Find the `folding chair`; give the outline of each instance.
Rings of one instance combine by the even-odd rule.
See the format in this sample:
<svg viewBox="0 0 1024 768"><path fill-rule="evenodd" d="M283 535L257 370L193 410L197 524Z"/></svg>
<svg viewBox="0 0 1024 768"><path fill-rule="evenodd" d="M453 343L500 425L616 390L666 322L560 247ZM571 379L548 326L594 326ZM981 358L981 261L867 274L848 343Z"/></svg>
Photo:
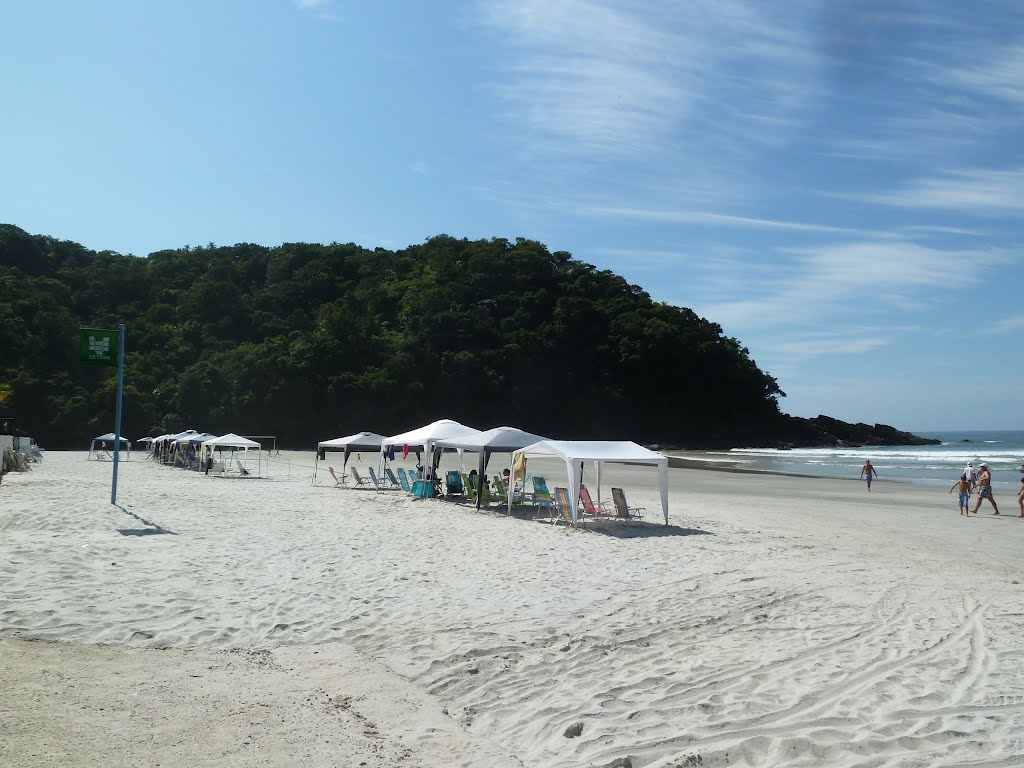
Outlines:
<svg viewBox="0 0 1024 768"><path fill-rule="evenodd" d="M611 490L616 512L616 518L627 522L634 519L639 520L641 527L643 524L641 512L646 508L640 507L629 507L626 500L623 490L620 488L612 488Z"/></svg>
<svg viewBox="0 0 1024 768"><path fill-rule="evenodd" d="M557 512L552 518L552 526L561 518L571 528L573 524L572 511L573 506L570 500L568 489L563 487L556 487L553 506Z"/></svg>
<svg viewBox="0 0 1024 768"><path fill-rule="evenodd" d="M603 506L594 503L586 486L581 484L580 491L580 503L582 507L582 519L597 519L602 517L611 518L615 516L615 513Z"/></svg>
<svg viewBox="0 0 1024 768"><path fill-rule="evenodd" d="M411 484L404 468L398 468L398 474L399 482L402 489L411 494L412 490Z"/></svg>
<svg viewBox="0 0 1024 768"><path fill-rule="evenodd" d="M350 468L352 476L356 483L356 487L360 487L368 484L366 480L360 476L355 466Z"/></svg>
<svg viewBox="0 0 1024 768"><path fill-rule="evenodd" d="M550 512L553 510L553 502L552 495L546 485L546 479L542 476L533 476L533 491L532 498L533 504L538 508L534 519L539 519L541 509L543 508Z"/></svg>
<svg viewBox="0 0 1024 768"><path fill-rule="evenodd" d="M346 477L343 475L339 476L335 471L333 467L329 466L328 469L331 476L334 479L336 487L344 487L347 485L346 481Z"/></svg>

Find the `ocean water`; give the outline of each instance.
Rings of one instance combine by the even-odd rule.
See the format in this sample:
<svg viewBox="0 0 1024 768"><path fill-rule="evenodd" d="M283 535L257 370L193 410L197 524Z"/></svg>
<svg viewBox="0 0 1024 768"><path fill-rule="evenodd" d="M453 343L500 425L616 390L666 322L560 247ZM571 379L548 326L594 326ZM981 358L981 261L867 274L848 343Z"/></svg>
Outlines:
<svg viewBox="0 0 1024 768"><path fill-rule="evenodd" d="M869 459L878 471L880 481L890 480L948 487L959 478L968 462L972 462L976 470L982 462L987 463L992 474L994 490L1015 495L1019 489L1024 463L1024 431L948 431L944 432L917 432L922 436L942 440L941 444L932 446L904 446L849 448L795 448L789 450L742 448L725 451L705 451L680 453L687 458L700 461L727 463L740 468L836 478L857 478L865 460Z"/></svg>

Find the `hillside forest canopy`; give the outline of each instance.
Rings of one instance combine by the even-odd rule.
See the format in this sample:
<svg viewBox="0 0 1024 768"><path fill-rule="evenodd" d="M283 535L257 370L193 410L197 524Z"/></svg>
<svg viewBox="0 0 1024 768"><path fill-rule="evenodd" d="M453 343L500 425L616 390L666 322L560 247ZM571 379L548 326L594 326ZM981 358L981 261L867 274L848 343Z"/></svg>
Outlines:
<svg viewBox="0 0 1024 768"><path fill-rule="evenodd" d="M350 243L184 247L139 257L101 251L0 224L0 411L47 448L79 448L91 437L113 429L115 370L78 365L79 327L127 328L123 434L132 438L196 428L216 433L273 434L287 447L309 447L317 441L365 430L393 434L446 416L481 429L505 424L563 439L619 439L694 447L764 444L787 436L793 424L778 408L784 394L773 377L759 369L740 342L689 309L658 302L621 277L527 239L470 240L441 235L402 250L369 249Z"/></svg>

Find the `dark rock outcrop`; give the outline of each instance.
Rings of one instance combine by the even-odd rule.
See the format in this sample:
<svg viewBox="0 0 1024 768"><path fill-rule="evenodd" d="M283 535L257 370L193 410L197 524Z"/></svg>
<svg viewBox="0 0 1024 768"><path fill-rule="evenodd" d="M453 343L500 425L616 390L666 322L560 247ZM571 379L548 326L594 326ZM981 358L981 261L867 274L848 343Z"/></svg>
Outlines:
<svg viewBox="0 0 1024 768"><path fill-rule="evenodd" d="M877 446L888 445L931 445L940 444L940 440L923 437L883 424L850 423L822 415L810 419L791 416L785 417L778 447L842 447Z"/></svg>

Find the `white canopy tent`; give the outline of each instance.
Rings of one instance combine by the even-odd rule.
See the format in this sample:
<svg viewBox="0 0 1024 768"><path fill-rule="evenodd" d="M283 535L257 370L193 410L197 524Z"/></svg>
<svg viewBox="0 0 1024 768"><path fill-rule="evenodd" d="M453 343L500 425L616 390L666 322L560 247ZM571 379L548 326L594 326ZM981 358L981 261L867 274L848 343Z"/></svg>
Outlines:
<svg viewBox="0 0 1024 768"><path fill-rule="evenodd" d="M518 450L513 455L513 462L520 454L527 458L538 457L561 459L566 464L570 496L572 503L571 515L575 526L584 465L588 461L594 462L597 469L598 483L598 492L600 496L600 466L607 463L641 464L657 466L659 473L659 486L665 525L668 525L668 461L666 457L630 441L561 441L545 440Z"/></svg>
<svg viewBox="0 0 1024 768"><path fill-rule="evenodd" d="M407 445L409 450L431 458L436 441L449 438L479 434L480 431L448 419L442 419L411 431L383 438L381 449L381 466L390 447L400 448ZM426 479L433 479L434 465L432 461L428 461L426 472Z"/></svg>
<svg viewBox="0 0 1024 768"><path fill-rule="evenodd" d="M246 453L251 449L257 449L257 477L260 476L260 465L261 447L260 443L233 433L228 434L206 440L201 445L202 451L208 461L212 459L213 450L223 451L227 449L233 454L236 450L241 450ZM242 470L240 474L249 474L247 470Z"/></svg>
<svg viewBox="0 0 1024 768"><path fill-rule="evenodd" d="M180 446L196 445L200 445L208 440L217 437L213 434L204 432L193 432L193 433L182 436L173 441Z"/></svg>
<svg viewBox="0 0 1024 768"><path fill-rule="evenodd" d="M380 452L384 436L371 432L361 432L348 436L324 441L317 443L317 452L314 464L313 483L316 483L318 461L325 457L326 452L344 452L342 473L344 473L347 462L351 453L370 452L376 453Z"/></svg>
<svg viewBox="0 0 1024 768"><path fill-rule="evenodd" d="M547 438L523 431L513 427L504 426L478 433L437 440L434 444L435 453L445 449L463 452L474 452L479 454L478 467L478 476L483 480L488 462L492 453L505 453L510 454L526 446L547 440ZM481 507L482 495L477 494L477 508ZM437 466L439 456L432 461L432 466ZM508 492L511 499L513 489L509 487Z"/></svg>
<svg viewBox="0 0 1024 768"><path fill-rule="evenodd" d="M91 456L95 450L98 443L101 444L110 443L112 448L115 441L115 436L113 432L110 432L92 439L89 451L87 456ZM120 441L121 445L126 447L129 459L132 442L121 436Z"/></svg>

